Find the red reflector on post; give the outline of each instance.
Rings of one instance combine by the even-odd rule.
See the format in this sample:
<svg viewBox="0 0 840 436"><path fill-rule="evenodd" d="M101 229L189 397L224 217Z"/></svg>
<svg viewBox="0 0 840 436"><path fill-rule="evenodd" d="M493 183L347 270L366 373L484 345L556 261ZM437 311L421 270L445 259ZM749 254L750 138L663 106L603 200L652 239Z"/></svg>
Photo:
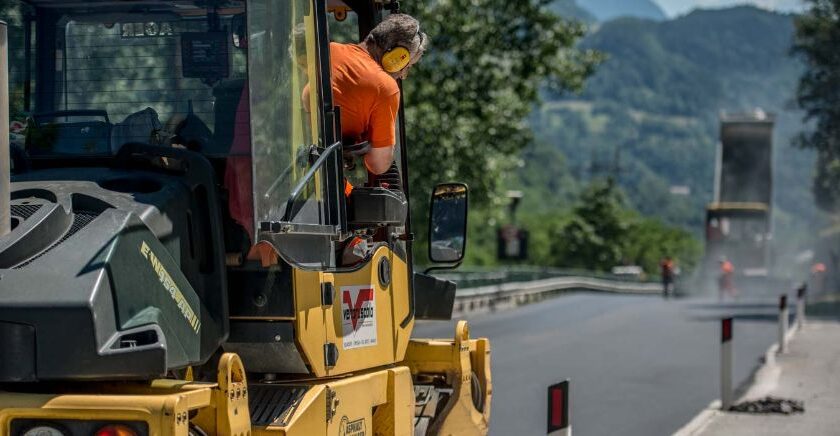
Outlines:
<svg viewBox="0 0 840 436"><path fill-rule="evenodd" d="M721 320L721 331L722 333L721 338L721 342L726 342L731 341L732 337L732 324L733 318L726 318Z"/></svg>
<svg viewBox="0 0 840 436"><path fill-rule="evenodd" d="M551 433L555 431L564 429L569 426L568 406L569 404L568 398L569 392L569 379L562 382L548 387L548 412L547 433Z"/></svg>
<svg viewBox="0 0 840 436"><path fill-rule="evenodd" d="M782 310L786 309L787 305L787 295L782 295L780 296L779 305L779 309Z"/></svg>
<svg viewBox="0 0 840 436"><path fill-rule="evenodd" d="M555 389L551 391L552 396L551 403L551 414L550 412L551 420L551 426L559 427L562 423L562 419L563 413L562 409L563 407L563 393L560 389Z"/></svg>

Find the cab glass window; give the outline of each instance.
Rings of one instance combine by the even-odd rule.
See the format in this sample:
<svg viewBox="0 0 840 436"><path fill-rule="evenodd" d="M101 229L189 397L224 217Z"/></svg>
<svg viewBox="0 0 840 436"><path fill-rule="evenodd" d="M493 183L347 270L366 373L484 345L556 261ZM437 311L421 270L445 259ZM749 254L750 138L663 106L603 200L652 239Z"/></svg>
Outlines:
<svg viewBox="0 0 840 436"><path fill-rule="evenodd" d="M257 225L266 221L280 221L286 211L287 201L293 189L308 170L313 147L323 147L318 138L320 122L318 108L320 103L317 75L317 57L314 15L310 1L304 0L283 1L269 0L256 0L249 3L248 18L248 33L251 119L255 221ZM320 174L316 174L291 212L293 221L321 225L325 220L320 191L322 187Z"/></svg>
<svg viewBox="0 0 840 436"><path fill-rule="evenodd" d="M183 147L212 156L225 156L231 147L234 129L234 113L242 91L246 69L245 54L233 47L230 31L232 17L244 11L244 2L231 2L232 7L212 14L199 2L185 3L178 8L166 7L139 12L118 12L74 14L63 16L55 24L54 56L50 59L51 69L50 86L39 89L37 103L32 114L27 149L32 156L77 155L113 155L125 144L130 142Z"/></svg>

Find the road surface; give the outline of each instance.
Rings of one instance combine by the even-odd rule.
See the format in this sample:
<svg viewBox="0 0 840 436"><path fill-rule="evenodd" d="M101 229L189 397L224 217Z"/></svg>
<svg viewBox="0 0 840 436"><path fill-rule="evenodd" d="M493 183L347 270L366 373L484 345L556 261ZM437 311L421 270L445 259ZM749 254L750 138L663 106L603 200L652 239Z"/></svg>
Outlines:
<svg viewBox="0 0 840 436"><path fill-rule="evenodd" d="M720 318L734 314L734 380L737 385L747 380L766 350L777 339L776 304L771 300L730 303L719 303L708 300L664 300L659 297L579 293L567 295L538 303L498 312L462 317L469 320L472 337L485 336L491 338L494 393L492 402L491 435L533 435L546 434L546 387L567 378L571 380L570 399L573 433L579 435L621 434L646 436L672 434L719 395L719 360ZM454 322L419 322L414 337L453 337Z"/></svg>

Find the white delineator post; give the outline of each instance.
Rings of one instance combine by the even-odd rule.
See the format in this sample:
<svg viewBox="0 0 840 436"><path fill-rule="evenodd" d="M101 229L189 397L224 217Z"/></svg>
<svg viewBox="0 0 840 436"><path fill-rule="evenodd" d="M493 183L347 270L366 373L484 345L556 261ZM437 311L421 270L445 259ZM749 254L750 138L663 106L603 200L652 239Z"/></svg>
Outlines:
<svg viewBox="0 0 840 436"><path fill-rule="evenodd" d="M778 350L779 354L787 352L786 335L788 328L788 316L787 295L781 295L779 302L779 333L778 342L779 346Z"/></svg>
<svg viewBox="0 0 840 436"><path fill-rule="evenodd" d="M797 328L802 329L805 323L805 298L807 290L807 285L803 283L797 290L796 322Z"/></svg>
<svg viewBox="0 0 840 436"><path fill-rule="evenodd" d="M720 365L721 410L727 411L731 408L733 399L732 396L732 344L733 318L726 318L721 320L721 342Z"/></svg>

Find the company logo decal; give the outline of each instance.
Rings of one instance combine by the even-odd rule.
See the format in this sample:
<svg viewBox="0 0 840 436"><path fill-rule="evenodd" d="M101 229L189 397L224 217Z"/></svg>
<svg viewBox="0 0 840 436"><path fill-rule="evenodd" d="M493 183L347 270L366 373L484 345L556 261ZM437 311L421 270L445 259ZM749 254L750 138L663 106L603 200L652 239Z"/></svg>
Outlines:
<svg viewBox="0 0 840 436"><path fill-rule="evenodd" d="M343 416L341 420L339 431L339 436L366 436L366 431L365 422L364 418L351 421L350 422L347 416Z"/></svg>
<svg viewBox="0 0 840 436"><path fill-rule="evenodd" d="M173 24L169 22L136 22L132 23L123 23L120 28L121 32L121 38L145 38L168 37L174 36Z"/></svg>
<svg viewBox="0 0 840 436"><path fill-rule="evenodd" d="M342 317L343 349L350 349L377 345L375 298L374 285L364 285L362 286L347 286L341 288L342 304Z"/></svg>
<svg viewBox="0 0 840 436"><path fill-rule="evenodd" d="M187 301L183 294L160 261L144 240L140 247L140 252L150 263L153 269L156 273L164 289L167 291L194 332L198 334L200 327L200 323L199 318Z"/></svg>

